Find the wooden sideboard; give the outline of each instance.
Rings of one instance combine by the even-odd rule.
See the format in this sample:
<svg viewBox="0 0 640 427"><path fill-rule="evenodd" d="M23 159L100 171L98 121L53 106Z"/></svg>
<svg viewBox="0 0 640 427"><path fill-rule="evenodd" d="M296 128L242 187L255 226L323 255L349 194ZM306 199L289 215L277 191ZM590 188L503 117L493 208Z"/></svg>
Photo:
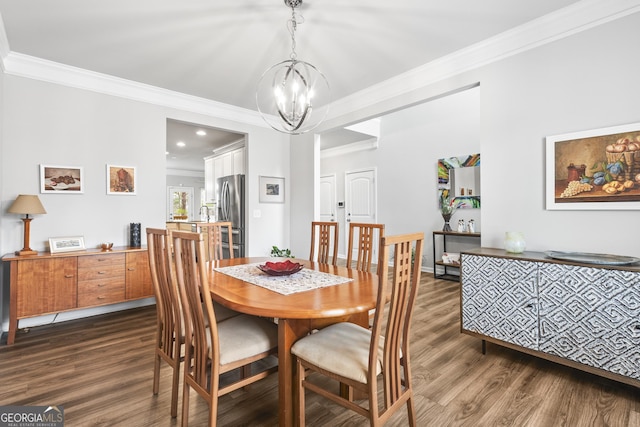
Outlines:
<svg viewBox="0 0 640 427"><path fill-rule="evenodd" d="M590 264L556 260L538 252L526 252L522 254L510 254L501 249L482 248L461 253L461 332L478 337L485 340L598 375L640 387L640 267L636 265L615 265Z"/></svg>
<svg viewBox="0 0 640 427"><path fill-rule="evenodd" d="M110 251L90 250L58 254L43 252L33 256L24 256L6 255L1 259L9 267L10 283L10 318L7 344L14 344L19 319L26 318L72 310L117 303L154 296L146 248L119 247Z"/></svg>

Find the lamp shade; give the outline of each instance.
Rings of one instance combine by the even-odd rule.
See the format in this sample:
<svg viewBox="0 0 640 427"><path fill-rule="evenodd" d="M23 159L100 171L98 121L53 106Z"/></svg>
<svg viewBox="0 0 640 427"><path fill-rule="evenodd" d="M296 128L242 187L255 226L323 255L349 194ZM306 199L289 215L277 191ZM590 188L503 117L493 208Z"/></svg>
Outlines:
<svg viewBox="0 0 640 427"><path fill-rule="evenodd" d="M26 195L20 194L9 208L7 212L9 213L22 214L46 214L46 211L43 206L37 195Z"/></svg>

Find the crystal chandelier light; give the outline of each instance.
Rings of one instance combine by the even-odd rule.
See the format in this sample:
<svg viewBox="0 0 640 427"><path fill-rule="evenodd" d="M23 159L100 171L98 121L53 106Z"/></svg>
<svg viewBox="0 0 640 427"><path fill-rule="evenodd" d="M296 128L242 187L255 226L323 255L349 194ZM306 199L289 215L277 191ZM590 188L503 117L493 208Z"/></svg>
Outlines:
<svg viewBox="0 0 640 427"><path fill-rule="evenodd" d="M303 17L296 15L296 8L302 4L302 0L284 0L285 5L291 8L291 17L286 24L291 35L292 45L290 59L278 63L266 70L259 81L256 96L257 107L263 119L274 129L281 132L291 134L301 134L316 128L326 117L330 100L330 88L325 76L312 64L297 59L295 33L298 25L304 22Z"/></svg>

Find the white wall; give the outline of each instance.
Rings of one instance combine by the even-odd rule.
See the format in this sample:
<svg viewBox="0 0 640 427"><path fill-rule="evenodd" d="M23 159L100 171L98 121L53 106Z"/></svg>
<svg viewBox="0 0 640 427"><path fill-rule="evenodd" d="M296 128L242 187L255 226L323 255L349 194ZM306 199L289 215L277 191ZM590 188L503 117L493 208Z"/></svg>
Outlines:
<svg viewBox="0 0 640 427"><path fill-rule="evenodd" d="M23 226L19 216L5 212L18 194L38 194L48 214L37 215L31 224L31 248L44 251L50 237L83 235L87 247L93 248L105 241L112 241L117 246L128 244L128 226L130 222L140 222L143 227L164 227L166 198L166 122L168 118L211 126L247 134L248 163L247 190L248 211L263 210L260 218L248 217L248 255L268 255L268 247L288 235L289 203L266 206L258 203L258 175L283 176L289 181L289 138L270 129L103 94L11 75L3 75L2 96L4 111L2 115L0 189L2 205L0 253L5 254L22 248ZM84 194L39 194L39 164L83 166L85 179ZM137 175L137 196L106 195L106 164L135 166ZM8 291L6 269L3 265L3 289L0 307L5 331L8 315ZM60 320L83 314L82 311L59 316Z"/></svg>
<svg viewBox="0 0 640 427"><path fill-rule="evenodd" d="M375 117L479 82L481 91L479 140L482 159L482 246L502 248L505 231L523 231L527 240L527 249L536 251L557 250L592 252L640 256L640 247L637 242L640 231L637 211L546 211L544 205L544 185L545 179L544 146L545 136L636 122L640 122L638 71L640 67L640 57L637 53L637 42L640 38L640 13L636 13L550 43L394 97L385 102L358 109L330 119L323 129L331 129ZM384 157L384 162L398 171L406 170L401 164L412 156L401 158ZM309 232L292 224L292 234ZM430 161L450 152L434 153ZM417 150L421 141L415 141ZM385 184L380 177L380 187Z"/></svg>
<svg viewBox="0 0 640 427"><path fill-rule="evenodd" d="M525 235L528 249L539 251L556 250L606 253L640 256L638 211L546 211L544 201L545 163L545 136L636 122L640 122L638 71L640 67L637 43L640 38L640 13L626 17L524 53L484 68L479 74L482 87L481 127L483 206L483 246L503 247L504 231L522 231ZM624 231L620 235L615 232L622 227Z"/></svg>

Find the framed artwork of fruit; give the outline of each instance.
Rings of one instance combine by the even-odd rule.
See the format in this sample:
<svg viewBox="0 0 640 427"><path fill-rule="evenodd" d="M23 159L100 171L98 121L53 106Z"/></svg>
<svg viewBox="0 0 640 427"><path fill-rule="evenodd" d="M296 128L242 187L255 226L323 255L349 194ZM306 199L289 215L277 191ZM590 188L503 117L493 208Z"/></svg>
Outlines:
<svg viewBox="0 0 640 427"><path fill-rule="evenodd" d="M546 209L551 210L640 210L640 123L625 125L546 137Z"/></svg>
<svg viewBox="0 0 640 427"><path fill-rule="evenodd" d="M83 168L76 166L40 165L40 193L70 194L84 193L84 185Z"/></svg>

